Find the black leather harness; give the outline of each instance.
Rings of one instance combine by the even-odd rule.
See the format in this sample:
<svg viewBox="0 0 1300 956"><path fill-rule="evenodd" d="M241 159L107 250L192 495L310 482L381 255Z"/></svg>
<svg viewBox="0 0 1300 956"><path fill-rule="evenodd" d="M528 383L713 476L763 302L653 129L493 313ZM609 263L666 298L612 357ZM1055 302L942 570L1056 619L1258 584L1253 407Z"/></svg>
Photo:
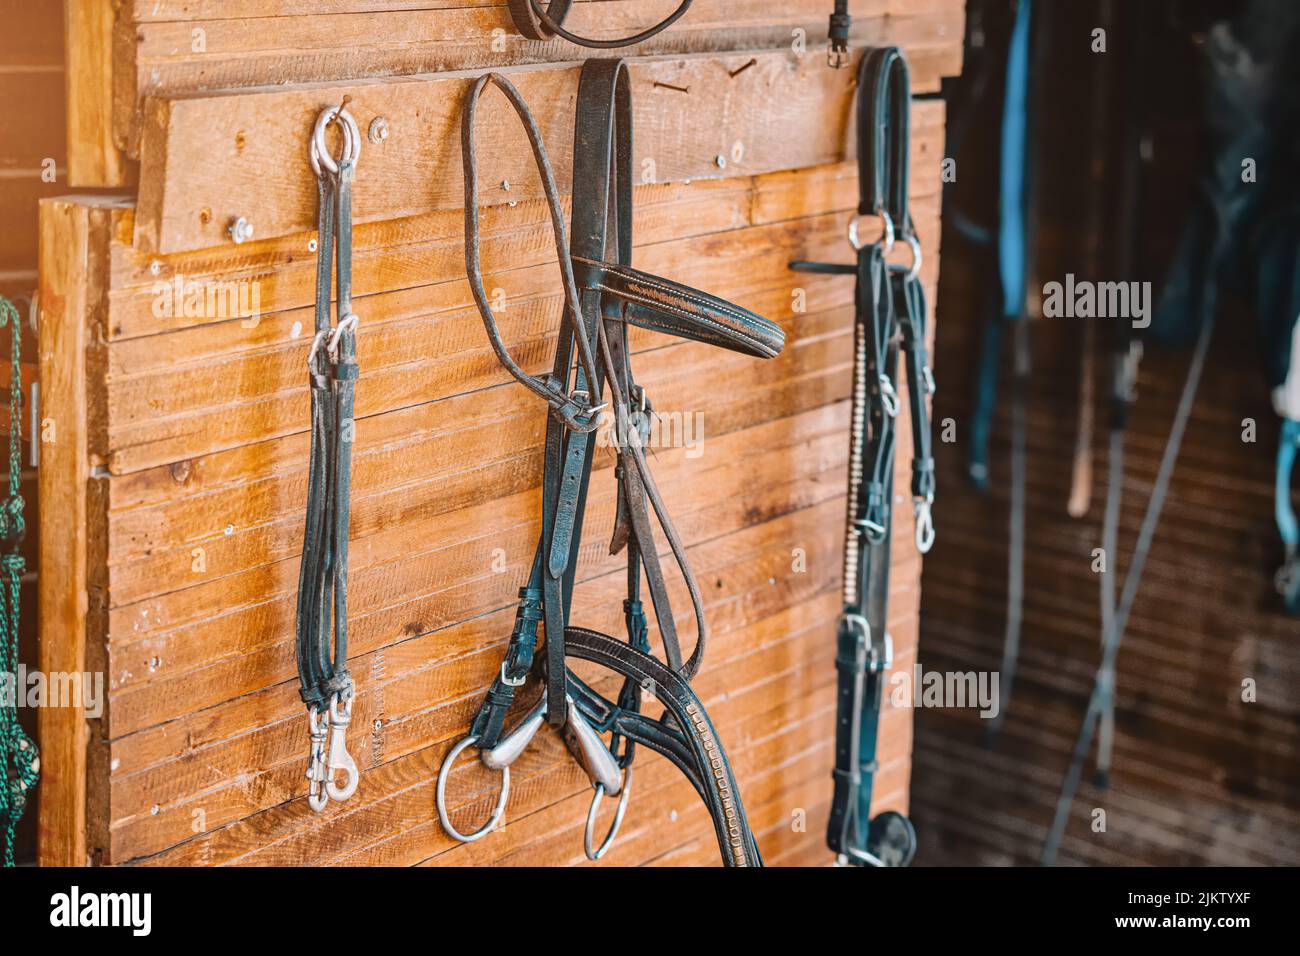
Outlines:
<svg viewBox="0 0 1300 956"><path fill-rule="evenodd" d="M499 73L481 76L467 92L462 119L467 274L491 344L510 374L551 406L544 451L542 531L528 583L522 590L506 657L465 738L444 760L438 783L438 811L445 829L464 842L482 837L498 823L508 796L509 766L545 721L558 729L596 788L587 828L587 856L598 859L611 843L626 804L636 743L663 754L685 774L710 810L725 865L744 866L762 863L726 755L704 709L688 683L700 666L705 643L702 599L645 457L652 405L631 371L628 326L635 325L765 358L776 356L784 345L784 332L770 321L713 296L632 269L632 108L630 82L624 60L598 59L584 63L578 91L574 139L572 235L567 239L559 195L539 129L517 89ZM506 95L526 128L549 206L566 301L551 374L533 377L520 368L501 340L480 275L475 113L480 96L490 83ZM617 512L610 552L627 551L626 642L570 623L571 601L597 427L611 422L617 454ZM491 820L475 833L462 834L448 820L445 787L456 755L472 745L488 766L502 771L502 792ZM691 595L698 637L690 658L684 658L650 517L653 512ZM594 662L625 678L616 701L609 700L568 671L568 658ZM545 695L508 735L501 734L506 713L531 672L545 680ZM598 850L592 834L597 804L605 794L621 796L618 816ZM651 657L647 617L642 604L643 576L661 636L665 661ZM643 693L650 693L666 710L657 720L642 713ZM544 655L536 655L539 622L545 626ZM611 403L599 404L607 387Z"/></svg>
<svg viewBox="0 0 1300 956"><path fill-rule="evenodd" d="M330 800L345 800L357 789L358 769L346 749L346 731L352 716L353 680L347 665L347 609L348 551L355 389L359 369L356 353L357 318L351 304L352 185L360 152L360 132L352 116L342 107L324 110L317 122L311 144L311 163L318 180L319 196L315 331L308 358L311 393L311 445L305 527L297 605L296 651L301 697L307 706L311 748L307 776L310 781L309 805L320 813ZM325 131L336 123L343 131L343 151L336 161L325 146ZM337 324L332 323L331 300L337 270ZM334 780L339 771L346 775L342 786Z"/></svg>
<svg viewBox="0 0 1300 956"><path fill-rule="evenodd" d="M914 854L915 838L909 821L893 811L870 819L881 702L893 648L887 630L896 420L899 409L896 387L898 352L905 352L914 448L911 486L916 517L916 545L925 554L934 542L930 511L934 493L934 471L927 400L935 388L926 353L926 306L920 278L920 247L908 208L910 88L907 65L899 48L868 50L860 64L857 89L857 137L860 201L848 235L858 255L855 265L792 262L795 271L856 276L850 468L843 582L843 611L837 631L838 684L834 792L827 834L828 844L842 863L860 865L906 865ZM912 248L911 268L891 266L886 258L898 237ZM857 230L863 217L880 217L883 232L877 242L861 242Z"/></svg>
<svg viewBox="0 0 1300 956"><path fill-rule="evenodd" d="M657 35L679 20L691 7L693 0L682 0L677 8L667 17L655 25L633 35L617 39L603 40L589 38L569 32L563 25L572 7L573 0L553 0L545 5L537 0L508 0L508 6L517 30L524 38L543 41L559 37L580 46L595 49L614 49L638 44Z"/></svg>

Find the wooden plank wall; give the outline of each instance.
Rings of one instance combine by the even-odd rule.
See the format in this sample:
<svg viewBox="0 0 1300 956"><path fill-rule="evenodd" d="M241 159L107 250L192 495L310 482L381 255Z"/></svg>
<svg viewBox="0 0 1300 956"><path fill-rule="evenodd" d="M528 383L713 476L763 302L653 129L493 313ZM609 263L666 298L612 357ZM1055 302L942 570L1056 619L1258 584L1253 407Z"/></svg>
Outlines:
<svg viewBox="0 0 1300 956"><path fill-rule="evenodd" d="M26 0L0 0L0 75L0 97L9 105L0 129L0 293L15 302L24 318L23 372L25 409L31 409L32 388L37 374L36 328L27 322L30 299L37 287L38 207L40 199L68 191L64 115L64 64L62 10L59 3L31 3ZM28 533L22 549L28 565L21 589L20 661L34 668L37 656L36 576L39 532L36 474L29 450L24 456L23 492ZM20 862L34 859L37 811L30 809L20 825L16 855ZM4 388L8 387L10 337L7 329L1 337ZM22 723L31 734L36 730L35 714L28 710L21 713ZM53 163L54 182L41 178L49 168L47 160ZM9 427L6 401L0 427ZM30 421L23 422L25 440L30 438Z"/></svg>
<svg viewBox="0 0 1300 956"><path fill-rule="evenodd" d="M443 834L432 808L435 773L498 667L537 534L543 410L502 372L489 351L463 275L461 211L449 209L360 224L355 247L361 362L352 526L351 665L359 686L350 747L363 772L357 795L317 816L305 805L306 722L297 693L291 640L308 443L303 328L310 325L315 264L305 234L160 256L138 250L135 203L73 198L44 205L46 226L77 220L96 267L85 270L84 315L65 307L62 322L86 321L87 416L79 466L87 475L85 661L109 672L109 709L87 736L84 857L101 864L569 864L583 861L581 829L591 788L556 736L544 732L514 768L506 827L481 842L462 846ZM728 297L783 324L786 354L766 363L639 331L632 336L637 371L660 410L704 414L703 454L660 448L652 463L704 589L711 649L696 685L734 762L748 810L769 863L825 863L834 686L833 652L846 472L852 281L791 274L791 258L843 258L845 226L858 197L854 162L785 169L636 188L636 265ZM123 3L118 29L144 35L134 76L151 78L143 95L193 95L200 72L165 40L184 17L210 16L208 46L231 64L218 82L254 86L281 79L337 81L468 64L394 42L390 59L339 55L357 45L325 13L365 14L380 39L414 16L433 37L455 36L467 17L487 33L508 23L501 5L439 10L438 4L366 0L150 3ZM505 289L504 338L529 368L542 366L561 309L545 206L530 198L484 212L486 286ZM609 864L715 864L718 850L699 799L667 762L640 755L635 794ZM906 41L919 93L960 67L961 7L957 1L854 3L858 44ZM611 453L598 460L574 622L619 633L623 576L603 545L612 523ZM913 200L931 294L937 283L943 104L923 99L914 108ZM157 320L158 283L254 281L263 307L260 321ZM744 6L702 3L682 45L721 52L790 44L787 19ZM920 563L912 544L910 509L899 508L891 625L900 669L915 660ZM911 715L892 709L885 716L877 806L907 808ZM493 775L467 761L450 782L455 819L482 817L495 797ZM825 5L795 4L809 31L809 57L824 59ZM580 4L579 25L607 12L621 26L649 14L622 2ZM574 51L510 40L513 60L574 60ZM118 99L113 127L128 132L140 115L134 94ZM293 57L264 47L281 29L305 48ZM273 16L252 31L230 19L237 9ZM59 834L47 833L42 859L68 858ZM723 27L739 9L757 25L752 33ZM816 120L830 122L848 100L823 103ZM51 649L70 650L59 634L42 633ZM800 288L808 309L792 311Z"/></svg>
<svg viewBox="0 0 1300 956"><path fill-rule="evenodd" d="M1284 615L1270 583L1282 556L1271 512L1277 427L1260 370L1255 316L1230 297L1225 301L1204 377L1118 663L1116 737L1109 789L1095 786L1090 758L1058 860L1065 865L1295 865L1300 862L1300 643L1300 625ZM1099 658L1099 580L1091 569L1092 549L1099 547L1106 490L1109 357L1098 353L1090 510L1079 521L1068 516L1084 320L1035 320L1032 332L1034 369L1029 401L1026 596L1020 667L1001 738L990 747L984 722L969 710L920 709L916 712L913 814L921 841L918 865L1037 865ZM946 245L935 358L944 375L934 414L956 420L958 443L935 446L942 500L939 540L925 562L921 660L927 670L991 670L1000 666L1006 583L1011 367L1007 349L990 454L992 489L986 496L973 492L964 476L964 445L989 277L982 254L954 240ZM1081 145L1078 120L1091 111L1087 37L1097 21L1095 8L1081 4L1060 7L1044 123L1042 220L1038 282L1060 279L1068 271L1093 279L1082 263L1096 262L1085 231L1093 155ZM1141 275L1159 291L1164 266L1178 238L1202 148L1195 81L1199 66L1192 44L1166 30L1150 47L1150 163L1146 166ZM1118 573L1125 574L1187 368L1190 352L1149 347L1142 362L1127 443ZM1117 210L1106 204L1100 212L1102 268L1110 267ZM1242 421L1259 422L1258 442L1242 442ZM1107 812L1106 833L1089 829L1094 807ZM1258 684L1257 701L1242 702L1242 680ZM1116 82L1116 109L1131 89Z"/></svg>

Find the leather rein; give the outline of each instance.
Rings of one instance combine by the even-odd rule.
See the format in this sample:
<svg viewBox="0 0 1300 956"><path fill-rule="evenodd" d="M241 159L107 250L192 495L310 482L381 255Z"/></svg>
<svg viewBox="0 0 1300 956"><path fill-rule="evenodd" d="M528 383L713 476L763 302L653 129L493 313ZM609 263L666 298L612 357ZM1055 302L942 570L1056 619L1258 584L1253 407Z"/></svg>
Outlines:
<svg viewBox="0 0 1300 956"><path fill-rule="evenodd" d="M343 107L327 109L320 114L311 139L310 158L319 185L315 330L308 358L311 404L311 444L305 526L296 615L296 652L301 698L307 707L310 747L308 770L310 808L321 813L330 800L343 801L356 792L359 770L346 748L346 733L352 718L354 687L349 669L347 617L348 554L355 392L358 373L356 332L358 320L351 307L352 189L362 139L355 120ZM337 160L329 153L325 136L329 126L337 124L343 132L343 151ZM337 323L332 320L330 301L337 282Z"/></svg>
<svg viewBox="0 0 1300 956"><path fill-rule="evenodd" d="M886 673L892 662L892 640L887 632L896 418L901 410L896 386L899 352L905 354L914 452L911 485L915 516L915 544L923 555L933 544L934 467L927 400L935 390L926 350L926 304L920 279L921 249L908 208L910 83L906 61L898 48L868 50L859 67L856 104L860 202L849 228L849 240L858 257L852 265L799 261L789 264L794 271L855 276L854 358L848 500L843 581L843 612L836 631L838 682L834 789L826 840L841 864L907 866L915 851L915 836L908 819L892 811L870 818L874 777L877 772L877 740ZM891 266L886 259L899 238L912 249L911 267ZM863 241L859 229L867 216L881 219L881 236L874 242Z"/></svg>
<svg viewBox="0 0 1300 956"><path fill-rule="evenodd" d="M467 275L492 348L513 377L549 405L542 489L542 531L527 584L522 588L506 657L468 732L443 761L437 785L437 809L445 831L464 842L480 839L498 825L508 800L510 767L545 721L558 730L596 789L586 825L585 851L596 860L610 847L626 809L637 743L667 756L691 782L711 814L725 865L762 865L721 741L688 682L699 669L706 640L701 594L645 457L653 406L632 373L629 326L638 326L770 359L785 343L781 327L728 302L632 268L632 102L627 67L621 59L596 59L584 63L578 90L573 167L574 194L571 232L566 231L558 188L538 127L520 92L501 74L482 75L466 94L462 117ZM479 99L490 84L505 94L527 132L550 212L565 301L552 369L547 375L529 376L507 350L483 286L480 261L475 120ZM612 424L617 455L617 514L609 553L627 555L626 642L569 622L597 428ZM494 813L480 829L464 834L450 822L446 789L456 758L471 746L502 779ZM653 514L686 585L696 620L696 646L685 660L652 523ZM569 658L592 662L624 678L616 699L608 699L568 670ZM530 675L544 683L543 695L508 733L502 734L505 716ZM612 826L598 846L594 831L598 806L604 796L620 797ZM666 660L652 656L642 590L644 577ZM666 709L658 719L641 712L650 694ZM544 654L537 655L538 624L544 624Z"/></svg>

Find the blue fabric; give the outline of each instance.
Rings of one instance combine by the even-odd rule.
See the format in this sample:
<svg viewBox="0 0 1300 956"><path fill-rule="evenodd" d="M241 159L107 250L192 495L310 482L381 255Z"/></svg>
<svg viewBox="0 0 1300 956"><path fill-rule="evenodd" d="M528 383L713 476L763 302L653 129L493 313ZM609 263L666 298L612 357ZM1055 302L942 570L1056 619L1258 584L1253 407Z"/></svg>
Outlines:
<svg viewBox="0 0 1300 956"><path fill-rule="evenodd" d="M1026 162L1030 21L1031 1L1021 0L1009 44L1001 131L1000 202L998 234L999 246L999 269L1003 295L1003 315L1008 318L1019 318L1024 314L1026 295Z"/></svg>
<svg viewBox="0 0 1300 956"><path fill-rule="evenodd" d="M1286 547L1288 556L1294 554L1300 542L1300 529L1291 501L1291 476L1300 440L1300 421L1284 418L1281 433L1277 458L1275 492L1275 516L1279 532Z"/></svg>

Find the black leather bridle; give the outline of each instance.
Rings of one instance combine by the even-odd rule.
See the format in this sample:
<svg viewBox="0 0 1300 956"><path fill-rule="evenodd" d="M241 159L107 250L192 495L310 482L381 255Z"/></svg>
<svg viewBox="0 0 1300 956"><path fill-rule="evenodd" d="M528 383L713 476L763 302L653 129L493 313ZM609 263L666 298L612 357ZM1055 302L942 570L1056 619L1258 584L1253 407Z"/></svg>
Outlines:
<svg viewBox="0 0 1300 956"><path fill-rule="evenodd" d="M917 548L924 554L934 542L930 512L934 494L934 471L927 400L935 388L926 353L926 306L920 278L921 250L908 208L910 86L906 61L897 47L868 50L859 67L856 107L860 202L849 228L849 240L857 252L857 263L845 265L799 261L790 263L795 271L856 276L849 492L843 582L843 611L836 636L838 681L834 791L826 840L841 863L857 865L908 865L915 851L915 837L909 820L893 811L870 818L873 781L877 768L877 738L886 672L892 663L892 642L887 631L896 417L900 411L896 388L899 350L905 353L914 448L911 488L914 500ZM910 246L914 260L908 269L888 264L887 257L898 238ZM865 217L878 217L883 225L878 241L862 242L858 228Z"/></svg>
<svg viewBox="0 0 1300 956"><path fill-rule="evenodd" d="M633 35L617 39L603 40L589 38L569 32L563 25L574 0L553 0L545 6L537 0L508 0L508 6L518 32L527 39L543 41L559 37L580 46L593 49L613 49L635 45L651 38L662 32L679 20L691 7L693 0L682 0L677 8L667 17L655 25Z"/></svg>
<svg viewBox="0 0 1300 956"><path fill-rule="evenodd" d="M702 601L681 542L669 518L645 457L652 405L631 371L628 326L634 325L768 359L780 353L785 333L770 321L711 295L632 269L632 102L627 67L619 58L585 62L579 83L574 136L572 230L567 239L559 194L539 129L519 91L502 74L484 74L467 91L462 119L467 274L491 344L508 372L550 406L544 453L542 531L528 583L522 590L506 657L466 736L444 759L437 785L438 816L449 835L468 843L495 828L508 800L509 768L545 720L558 730L596 788L585 831L587 856L597 860L612 842L627 802L636 743L662 753L686 775L709 809L726 866L761 865L729 763L707 714L688 683L700 666L705 642ZM566 301L552 371L543 377L526 374L504 347L480 271L475 116L479 98L490 84L504 93L525 126L549 206ZM571 602L597 428L611 422L617 454L617 512L610 552L627 552L626 642L570 623ZM491 819L475 833L463 834L449 821L445 786L458 754L476 747L484 764L502 772L502 790ZM650 514L654 514L691 595L697 626L696 648L684 661ZM568 670L569 657L594 662L624 678L617 700L607 699ZM545 693L509 734L501 734L506 714L531 673L545 681ZM597 806L604 795L621 797L614 822L598 849L593 834ZM653 605L666 661L651 656L648 623L642 602L642 577ZM646 691L666 708L659 719L641 713ZM539 622L545 627L544 655L535 655ZM610 404L599 403L607 387Z"/></svg>
<svg viewBox="0 0 1300 956"><path fill-rule="evenodd" d="M310 807L320 813L330 800L343 801L355 792L359 777L357 766L346 750L346 733L352 714L354 684L347 663L347 623L348 546L356 379L359 373L356 351L357 316L352 312L351 271L352 227L351 191L361 147L359 127L346 109L339 107L322 111L313 132L310 155L319 188L315 330L308 358L311 393L311 445L305 526L296 615L296 651L301 697L307 707L311 746L308 770ZM325 134L336 123L343 131L343 149L337 161L326 147ZM337 325L331 321L331 297L337 276ZM345 776L341 785L335 779L340 772Z"/></svg>

